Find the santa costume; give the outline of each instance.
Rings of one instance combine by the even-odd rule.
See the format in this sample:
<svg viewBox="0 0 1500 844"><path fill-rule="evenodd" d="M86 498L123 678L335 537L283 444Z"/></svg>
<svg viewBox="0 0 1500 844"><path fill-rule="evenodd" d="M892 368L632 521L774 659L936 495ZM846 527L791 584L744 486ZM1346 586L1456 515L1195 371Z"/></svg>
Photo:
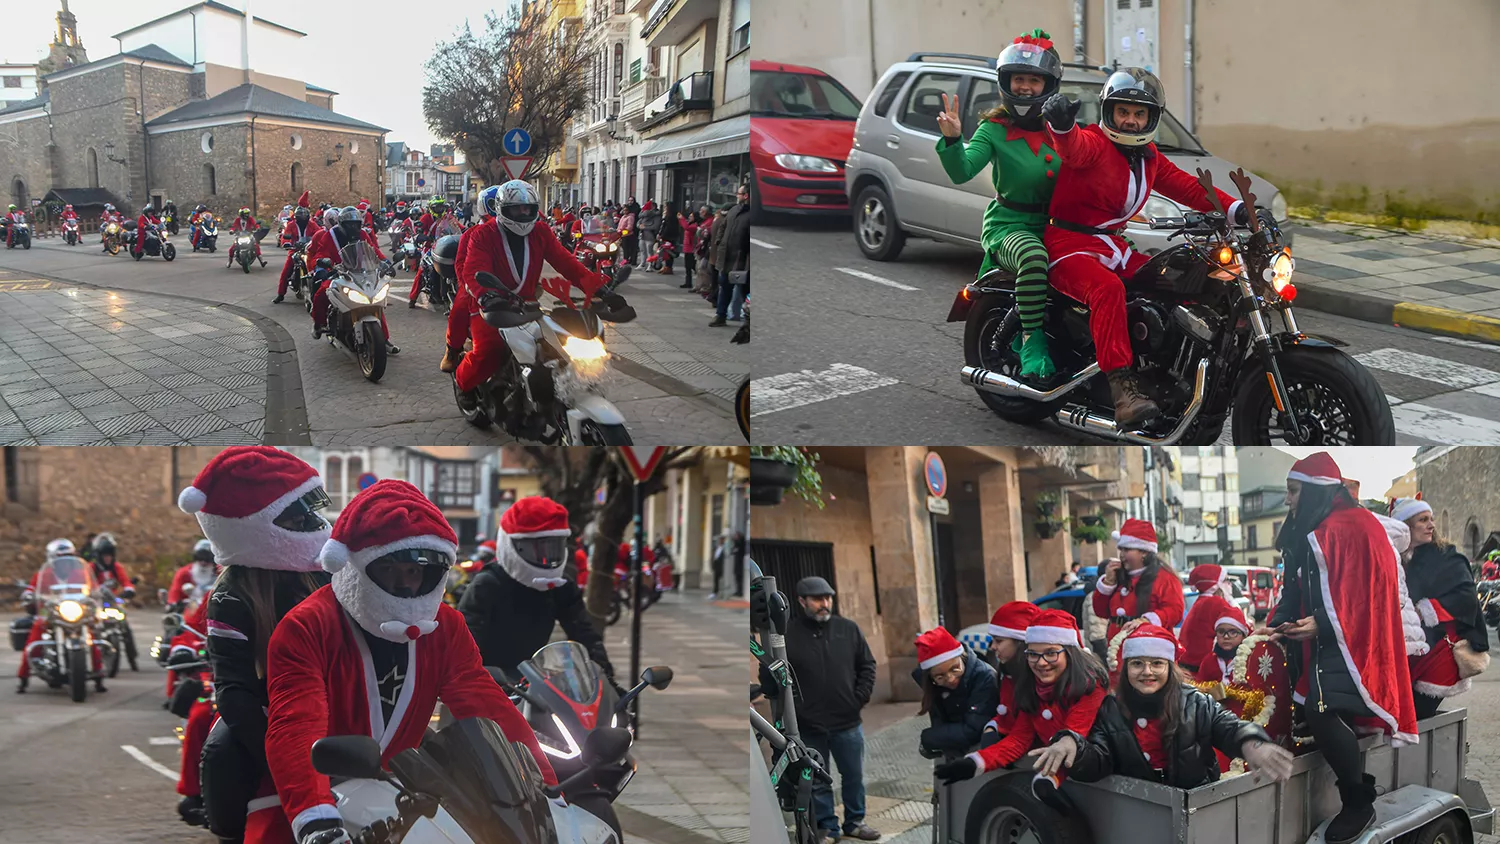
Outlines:
<svg viewBox="0 0 1500 844"><path fill-rule="evenodd" d="M266 706L265 651L270 635L257 624L256 600L267 583L271 586L271 616L278 620L316 588L328 582L316 559L332 528L316 511L329 502L320 477L313 467L289 453L269 446L238 446L225 449L206 464L189 487L178 496L181 510L194 514L213 551L216 562L227 567L208 602L206 632L218 716L202 749L202 790L209 826L221 839L246 837L248 820L275 807L274 788L265 763Z"/></svg>
<svg viewBox="0 0 1500 844"><path fill-rule="evenodd" d="M1203 564L1193 568L1188 577L1189 584L1199 591L1199 595L1183 620L1178 637L1184 651L1180 666L1195 675L1213 647L1215 621L1235 607L1232 603L1232 591L1227 581L1227 572L1221 565Z"/></svg>
<svg viewBox="0 0 1500 844"><path fill-rule="evenodd" d="M529 725L486 671L460 613L442 603L442 586L457 550L457 537L440 510L410 483L386 479L361 492L340 515L320 559L334 580L290 612L277 628L270 642L268 676L270 707L265 750L279 797L281 830L301 837L312 830L341 826L328 778L313 769L310 755L313 743L326 736L367 735L378 741L384 761L420 743L440 699L458 719L482 717L495 721L511 741L523 742L530 751L548 784L558 782ZM382 560L421 564L422 585L409 596L388 591L368 574L368 566Z"/></svg>
<svg viewBox="0 0 1500 844"><path fill-rule="evenodd" d="M1105 584L1102 577L1096 584L1092 600L1095 615L1108 619L1106 642L1112 642L1128 622L1139 618L1169 629L1175 628L1183 619L1185 603L1182 594L1182 585L1175 572L1161 560L1139 569L1127 572L1122 565L1117 574L1118 581L1114 585ZM1156 531L1150 523L1139 519L1127 519L1121 529L1113 534L1118 548L1143 550L1154 555L1158 549Z"/></svg>
<svg viewBox="0 0 1500 844"><path fill-rule="evenodd" d="M1026 632L1040 611L1036 605L1028 601L1013 601L1003 605L994 612L988 629L992 639L1009 639L1024 643L1026 639ZM985 730L994 730L1002 737L1011 733L1016 717L1014 702L1016 679L1004 664L997 669L999 680L997 705L994 717L985 726ZM1024 670L1023 662L1020 670Z"/></svg>

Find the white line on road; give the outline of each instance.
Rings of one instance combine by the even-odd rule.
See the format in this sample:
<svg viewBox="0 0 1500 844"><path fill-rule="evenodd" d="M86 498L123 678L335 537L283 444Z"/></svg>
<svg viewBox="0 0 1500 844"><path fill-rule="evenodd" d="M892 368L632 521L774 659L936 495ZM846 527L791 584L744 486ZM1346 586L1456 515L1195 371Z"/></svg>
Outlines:
<svg viewBox="0 0 1500 844"><path fill-rule="evenodd" d="M1459 363L1453 361L1392 348L1384 348L1356 355L1355 359L1365 366L1440 383L1455 389L1463 389L1480 385L1500 382L1500 372Z"/></svg>
<svg viewBox="0 0 1500 844"><path fill-rule="evenodd" d="M1425 440L1447 444L1478 445L1500 445L1500 422L1417 403L1402 403L1391 408L1396 430Z"/></svg>
<svg viewBox="0 0 1500 844"><path fill-rule="evenodd" d="M842 267L834 267L837 271L842 272L851 276L878 283L887 286L905 291L913 291L918 290L918 288L906 285L886 279L882 277L854 269Z"/></svg>
<svg viewBox="0 0 1500 844"><path fill-rule="evenodd" d="M881 376L869 370L842 363L834 363L826 370L818 372L805 370L756 379L752 383L751 400L753 417L811 404L899 383L897 379Z"/></svg>
<svg viewBox="0 0 1500 844"><path fill-rule="evenodd" d="M750 241L754 244L764 248L775 250L782 248L778 245L757 239L752 237Z"/></svg>
<svg viewBox="0 0 1500 844"><path fill-rule="evenodd" d="M149 737L149 746L176 746L182 743L180 739L174 736L167 737Z"/></svg>
<svg viewBox="0 0 1500 844"><path fill-rule="evenodd" d="M1500 352L1500 345L1493 343L1451 337L1435 336L1428 338L1436 341L1494 352Z"/></svg>
<svg viewBox="0 0 1500 844"><path fill-rule="evenodd" d="M178 773L171 770L153 760L145 753L133 745L122 745L121 749L141 763L150 769L174 781L179 778Z"/></svg>

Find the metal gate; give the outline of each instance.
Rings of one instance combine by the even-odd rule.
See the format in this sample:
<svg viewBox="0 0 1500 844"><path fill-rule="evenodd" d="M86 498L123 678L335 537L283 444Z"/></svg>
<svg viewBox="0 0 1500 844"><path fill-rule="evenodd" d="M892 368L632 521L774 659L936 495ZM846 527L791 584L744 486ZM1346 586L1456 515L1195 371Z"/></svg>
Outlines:
<svg viewBox="0 0 1500 844"><path fill-rule="evenodd" d="M1105 0L1107 7L1106 47L1105 64L1117 61L1120 66L1141 67L1159 76L1158 15L1157 0Z"/></svg>
<svg viewBox="0 0 1500 844"><path fill-rule="evenodd" d="M776 577L778 591L783 591L795 605L796 601L795 587L798 581L807 576L821 576L837 591L839 587L834 574L833 547L831 543L761 540L752 539L750 543L751 556L765 575ZM833 610L836 615L839 610L838 598L835 594Z"/></svg>

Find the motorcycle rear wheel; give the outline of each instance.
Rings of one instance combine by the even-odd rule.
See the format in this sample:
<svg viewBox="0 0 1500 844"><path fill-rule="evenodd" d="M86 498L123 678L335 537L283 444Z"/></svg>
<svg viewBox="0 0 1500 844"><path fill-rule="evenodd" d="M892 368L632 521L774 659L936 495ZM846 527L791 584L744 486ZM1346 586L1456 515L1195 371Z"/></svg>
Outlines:
<svg viewBox="0 0 1500 844"><path fill-rule="evenodd" d="M365 378L373 383L379 382L385 372L387 360L386 344L383 332L372 323L363 323L360 329L364 335L363 344L358 355L362 372Z"/></svg>
<svg viewBox="0 0 1500 844"><path fill-rule="evenodd" d="M1271 389L1262 371L1247 373L1234 399L1232 414L1232 434L1235 445L1270 445L1279 440L1294 445L1394 445L1394 421L1383 390L1371 373L1341 350L1293 346L1276 356L1289 395L1306 434L1304 442L1293 442L1275 409Z"/></svg>
<svg viewBox="0 0 1500 844"><path fill-rule="evenodd" d="M1009 299L998 294L984 294L974 303L966 321L964 341L965 365L987 368L1014 378L1019 377L1020 360L1011 347L1012 340L1020 330L1019 316ZM1012 398L976 389L977 396L989 409L1007 421L1023 424L1034 424L1054 415L1064 402L1039 403L1019 398Z"/></svg>
<svg viewBox="0 0 1500 844"><path fill-rule="evenodd" d="M87 667L87 656L81 647L68 653L68 670L71 698L76 703L82 703L86 699L88 678Z"/></svg>

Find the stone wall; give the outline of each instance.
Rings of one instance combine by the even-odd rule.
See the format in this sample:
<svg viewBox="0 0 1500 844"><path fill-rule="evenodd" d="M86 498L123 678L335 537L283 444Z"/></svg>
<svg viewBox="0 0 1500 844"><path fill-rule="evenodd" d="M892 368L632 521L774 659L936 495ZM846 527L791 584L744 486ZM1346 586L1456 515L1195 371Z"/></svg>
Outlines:
<svg viewBox="0 0 1500 844"><path fill-rule="evenodd" d="M1472 557L1476 549L1474 539L1481 545L1491 531L1500 530L1500 448L1472 447L1458 447L1416 468L1416 488L1434 509L1439 536L1456 545L1465 556Z"/></svg>
<svg viewBox="0 0 1500 844"><path fill-rule="evenodd" d="M48 123L45 117L0 123L0 184L0 211L15 200L14 183L18 179L23 182L27 197L42 198L51 186Z"/></svg>
<svg viewBox="0 0 1500 844"><path fill-rule="evenodd" d="M174 200L185 215L200 202L206 205L218 216L227 217L242 207L252 205L250 182L248 175L248 124L230 124L198 129L159 133L151 136L154 188L163 192L163 196ZM213 138L212 152L204 152L202 146L204 133L211 133ZM214 167L214 193L210 193L205 166Z"/></svg>
<svg viewBox="0 0 1500 844"><path fill-rule="evenodd" d="M254 152L258 201L257 215L274 214L286 204L293 204L304 189L310 190L313 207L325 202L341 205L353 205L363 198L375 203L380 201L378 182L383 162L383 146L378 136L352 134L333 128L326 130L301 127L257 123L254 134ZM342 160L330 165L326 163L329 156L336 155L335 145L343 143ZM299 180L294 188L291 177L293 163L300 164ZM300 137L300 149L293 149L292 135ZM351 190L350 167L357 167ZM358 153L351 152L351 142L358 144Z"/></svg>
<svg viewBox="0 0 1500 844"><path fill-rule="evenodd" d="M0 584L31 577L44 561L46 543L62 536L80 545L89 533L110 532L118 538L121 560L142 594L151 596L156 588L169 586L172 573L190 559L192 544L202 535L195 519L176 508L176 494L192 481L198 470L221 449L204 447L115 447L111 448L7 447L0 474L15 472L13 499L0 504Z"/></svg>
<svg viewBox="0 0 1500 844"><path fill-rule="evenodd" d="M87 159L89 149L94 149L98 162L99 185L124 201L127 213L135 213L147 200L144 151L140 118L137 109L140 98L133 76L127 75L135 69L117 65L49 83L54 138L58 139L57 168L52 184L61 187L90 187ZM114 143L113 153L105 153L105 144ZM124 162L108 161L109 154Z"/></svg>

